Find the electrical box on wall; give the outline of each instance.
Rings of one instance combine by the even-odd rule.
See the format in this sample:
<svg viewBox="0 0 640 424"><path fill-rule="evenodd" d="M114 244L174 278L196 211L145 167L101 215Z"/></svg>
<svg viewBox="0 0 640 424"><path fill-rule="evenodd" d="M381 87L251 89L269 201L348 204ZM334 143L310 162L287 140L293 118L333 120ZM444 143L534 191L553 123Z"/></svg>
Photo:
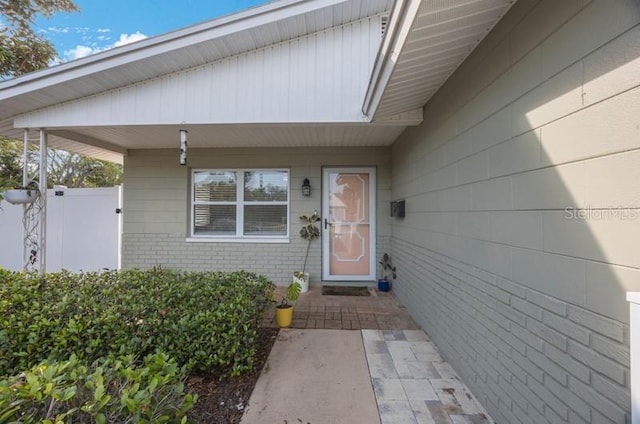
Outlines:
<svg viewBox="0 0 640 424"><path fill-rule="evenodd" d="M399 201L394 201L390 203L391 215L393 217L397 217L401 218L405 217L405 203L404 199Z"/></svg>

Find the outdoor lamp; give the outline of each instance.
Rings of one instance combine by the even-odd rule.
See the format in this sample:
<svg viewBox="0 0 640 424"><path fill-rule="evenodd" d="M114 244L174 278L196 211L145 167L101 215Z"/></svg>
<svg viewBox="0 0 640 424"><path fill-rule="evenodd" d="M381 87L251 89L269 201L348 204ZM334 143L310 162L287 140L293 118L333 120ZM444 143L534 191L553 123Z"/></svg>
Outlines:
<svg viewBox="0 0 640 424"><path fill-rule="evenodd" d="M180 129L180 165L186 165L187 163L187 135L188 131L185 129Z"/></svg>
<svg viewBox="0 0 640 424"><path fill-rule="evenodd" d="M305 178L302 185L302 195L306 197L309 197L311 193L311 189L310 182L308 178Z"/></svg>

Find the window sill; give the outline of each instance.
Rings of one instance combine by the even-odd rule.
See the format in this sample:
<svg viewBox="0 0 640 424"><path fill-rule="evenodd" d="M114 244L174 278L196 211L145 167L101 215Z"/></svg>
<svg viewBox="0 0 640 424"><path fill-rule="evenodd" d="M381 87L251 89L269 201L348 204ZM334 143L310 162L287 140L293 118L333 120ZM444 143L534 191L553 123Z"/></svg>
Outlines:
<svg viewBox="0 0 640 424"><path fill-rule="evenodd" d="M281 244L290 243L290 239L287 237L218 237L187 237L185 242L192 243L253 243L276 244Z"/></svg>

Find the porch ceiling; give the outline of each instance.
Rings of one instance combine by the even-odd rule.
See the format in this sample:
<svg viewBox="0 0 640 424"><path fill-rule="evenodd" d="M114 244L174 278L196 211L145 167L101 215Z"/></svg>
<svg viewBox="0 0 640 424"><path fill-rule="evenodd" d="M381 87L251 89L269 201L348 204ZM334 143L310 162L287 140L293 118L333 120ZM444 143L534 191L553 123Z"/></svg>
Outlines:
<svg viewBox="0 0 640 424"><path fill-rule="evenodd" d="M324 146L338 147L355 146L383 146L392 144L406 127L399 125L320 125L301 124L291 125L188 125L188 148L223 147L291 147ZM162 126L95 127L87 128L53 129L47 130L51 138L50 144L58 148L75 150L78 143L102 148L106 148L124 155L127 149L147 149L172 148L179 149L179 125Z"/></svg>

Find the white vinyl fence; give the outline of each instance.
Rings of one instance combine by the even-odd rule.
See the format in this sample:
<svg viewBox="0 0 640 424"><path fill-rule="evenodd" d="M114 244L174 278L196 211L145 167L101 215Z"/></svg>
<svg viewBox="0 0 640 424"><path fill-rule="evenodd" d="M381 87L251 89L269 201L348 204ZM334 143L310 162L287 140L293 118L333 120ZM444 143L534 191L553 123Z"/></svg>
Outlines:
<svg viewBox="0 0 640 424"><path fill-rule="evenodd" d="M76 272L81 271L98 271L104 269L120 269L120 260L122 223L121 214L115 211L122 208L121 187L103 188L80 188L68 189L58 187L47 191L46 252L46 272L52 272L64 269ZM0 267L12 270L21 270L23 266L23 207L2 201L0 213Z"/></svg>

